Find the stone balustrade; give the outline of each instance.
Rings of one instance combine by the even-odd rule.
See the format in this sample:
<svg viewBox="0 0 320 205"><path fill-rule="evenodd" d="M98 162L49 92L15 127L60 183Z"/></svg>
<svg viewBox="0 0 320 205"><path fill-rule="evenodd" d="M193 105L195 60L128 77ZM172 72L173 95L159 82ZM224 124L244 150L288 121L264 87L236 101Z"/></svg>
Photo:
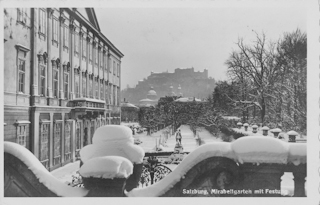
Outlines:
<svg viewBox="0 0 320 205"><path fill-rule="evenodd" d="M174 170L159 181L150 186L142 188L134 188L141 175L141 167L137 167L136 174L133 167L134 179L131 191L127 192L127 197L161 196L164 197L219 196L230 197L232 196L253 197L281 196L281 178L285 172L291 172L294 177L294 196L298 197L302 197L306 195L305 185L306 177L306 143L292 143L284 142L278 139L261 137L244 137L232 143L221 142L209 144L205 144L187 155L183 160ZM82 197L91 196L98 196L102 197L113 196L124 196L123 191L129 177L125 177L112 179L86 178L86 182L84 188L74 187L65 187L67 185L53 178L50 174L41 164L28 150L17 144L9 142L4 142L4 196L8 197L25 196L35 197L36 196L46 196L50 197L65 196L78 196ZM63 193L58 192L56 187L62 187ZM103 191L98 187L102 187Z"/></svg>

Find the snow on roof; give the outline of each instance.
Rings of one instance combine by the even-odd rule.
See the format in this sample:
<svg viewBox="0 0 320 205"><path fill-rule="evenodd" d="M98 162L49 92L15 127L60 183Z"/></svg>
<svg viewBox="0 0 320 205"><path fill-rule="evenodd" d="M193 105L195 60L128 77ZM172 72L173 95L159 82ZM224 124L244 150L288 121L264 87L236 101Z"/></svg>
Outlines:
<svg viewBox="0 0 320 205"><path fill-rule="evenodd" d="M83 197L87 195L89 191L83 188L69 186L63 182L54 177L42 164L29 150L22 146L16 143L4 141L4 152L11 154L19 159L26 164L26 165L35 175L39 180L39 182L43 183L47 188L59 196L68 197Z"/></svg>
<svg viewBox="0 0 320 205"><path fill-rule="evenodd" d="M92 141L93 144L105 143L116 142L129 142L133 143L134 141L132 134L132 130L129 128L123 125L106 125L99 127L94 133L94 135Z"/></svg>
<svg viewBox="0 0 320 205"><path fill-rule="evenodd" d="M246 136L234 141L231 146L233 150L237 156L237 160L241 163L246 163L244 162L253 163L287 163L287 161L289 150L288 144L280 140L271 137L259 136Z"/></svg>
<svg viewBox="0 0 320 205"><path fill-rule="evenodd" d="M269 131L274 132L279 132L279 134L282 130L279 128L275 128Z"/></svg>
<svg viewBox="0 0 320 205"><path fill-rule="evenodd" d="M116 156L105 156L103 157L98 157L91 159L85 163L83 165L80 169L79 172L82 177L107 178L109 179L118 178L128 178L133 172L133 164L127 159L122 157Z"/></svg>
<svg viewBox="0 0 320 205"><path fill-rule="evenodd" d="M192 102L193 101L200 102L201 100L197 98L187 97L182 97L184 98L179 98L174 101L179 102Z"/></svg>
<svg viewBox="0 0 320 205"><path fill-rule="evenodd" d="M292 130L286 133L289 135L293 135L298 136L299 134L295 131Z"/></svg>
<svg viewBox="0 0 320 205"><path fill-rule="evenodd" d="M263 129L261 130L269 130L269 127L265 126L261 128Z"/></svg>
<svg viewBox="0 0 320 205"><path fill-rule="evenodd" d="M96 157L109 156L118 156L123 157L129 160L133 163L142 163L145 153L142 147L139 146L132 143L100 143L98 144L94 144L88 145L84 147L80 150L80 155L82 162L86 163L89 160Z"/></svg>

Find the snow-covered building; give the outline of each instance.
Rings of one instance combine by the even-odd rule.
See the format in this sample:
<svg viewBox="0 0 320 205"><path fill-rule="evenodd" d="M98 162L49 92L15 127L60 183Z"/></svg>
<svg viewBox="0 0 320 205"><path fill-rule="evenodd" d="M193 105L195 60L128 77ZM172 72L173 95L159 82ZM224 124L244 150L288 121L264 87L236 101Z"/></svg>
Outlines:
<svg viewBox="0 0 320 205"><path fill-rule="evenodd" d="M18 143L30 150L42 163L47 169L51 170L75 160L76 156L81 148L90 142L90 137L99 126L106 124L120 124L120 93L121 59L124 55L105 36L100 29L94 9L90 8L4 8L4 15L4 77L4 140Z"/></svg>

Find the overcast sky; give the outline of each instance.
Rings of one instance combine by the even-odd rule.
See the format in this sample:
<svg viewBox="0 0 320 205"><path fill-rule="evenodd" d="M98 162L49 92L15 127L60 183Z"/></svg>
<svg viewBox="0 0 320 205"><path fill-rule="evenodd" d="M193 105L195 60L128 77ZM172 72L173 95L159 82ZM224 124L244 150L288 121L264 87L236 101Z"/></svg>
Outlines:
<svg viewBox="0 0 320 205"><path fill-rule="evenodd" d="M258 1L259 4L248 3L244 1L238 1L233 4L215 4L215 1L207 2L202 4L198 2L195 7L178 4L167 4L163 6L149 4L149 6L129 6L106 8L95 8L100 28L107 38L125 55L122 61L122 89L128 85L133 88L138 81L150 75L151 71L158 72L168 71L173 73L175 68L187 68L194 67L196 71L201 71L205 68L209 70L209 75L217 80L227 80L225 62L232 50L236 48L237 37L243 37L248 43L254 39L255 31L259 33L263 31L269 40L277 40L286 32L291 32L299 28L306 33L307 18L305 2L295 0L286 5L281 1Z"/></svg>

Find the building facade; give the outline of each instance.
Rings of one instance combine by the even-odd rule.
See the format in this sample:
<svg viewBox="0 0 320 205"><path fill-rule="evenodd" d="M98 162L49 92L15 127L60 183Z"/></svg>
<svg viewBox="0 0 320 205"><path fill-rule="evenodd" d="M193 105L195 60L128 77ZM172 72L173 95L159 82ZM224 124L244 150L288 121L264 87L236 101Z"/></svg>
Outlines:
<svg viewBox="0 0 320 205"><path fill-rule="evenodd" d="M103 124L120 124L120 105L121 59L123 55L101 32L94 10L89 8L4 8L4 126L4 140L16 142L29 149L42 163L48 170L52 170L76 159L80 149L87 144L91 143L94 131Z"/></svg>

